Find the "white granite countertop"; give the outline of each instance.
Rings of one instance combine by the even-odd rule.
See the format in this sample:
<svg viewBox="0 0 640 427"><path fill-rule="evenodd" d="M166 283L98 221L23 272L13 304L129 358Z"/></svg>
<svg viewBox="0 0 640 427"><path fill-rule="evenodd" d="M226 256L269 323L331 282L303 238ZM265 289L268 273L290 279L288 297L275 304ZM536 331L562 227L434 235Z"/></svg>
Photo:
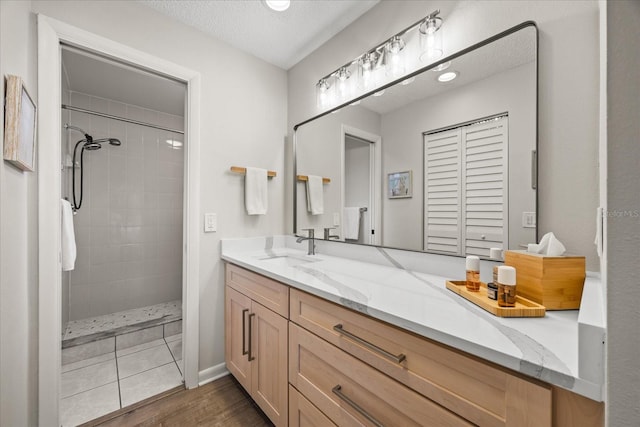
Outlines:
<svg viewBox="0 0 640 427"><path fill-rule="evenodd" d="M603 369L603 359L590 354L590 366L582 366L579 355L579 310L549 311L544 318L502 318L494 316L447 289L444 282L448 279L460 280L464 278L464 259L412 253L405 254L401 251L328 242L318 242L318 254L311 256L306 255L306 242L297 245L292 236L277 236L265 238L227 239L222 241L222 259L289 285L484 359L598 401L603 401L602 384L600 372L583 372ZM416 265L416 256L440 264L436 270L450 269L458 273L448 277L409 269L412 264ZM588 277L585 286L595 287L600 283L597 279ZM602 344L596 342L586 347L598 349ZM590 340L603 340L603 331L601 337L597 334ZM461 263L461 269L452 266ZM352 256L344 256L347 250ZM443 267L442 262L452 265Z"/></svg>

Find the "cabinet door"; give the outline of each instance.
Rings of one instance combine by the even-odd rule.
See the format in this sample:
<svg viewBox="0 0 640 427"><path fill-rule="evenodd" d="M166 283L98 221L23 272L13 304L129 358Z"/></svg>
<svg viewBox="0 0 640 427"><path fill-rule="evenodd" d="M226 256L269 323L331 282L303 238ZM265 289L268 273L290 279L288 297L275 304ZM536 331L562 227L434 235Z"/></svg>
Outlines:
<svg viewBox="0 0 640 427"><path fill-rule="evenodd" d="M249 317L251 310L251 300L244 295L227 286L225 288L225 355L227 368L247 391L251 393L251 365L248 359L248 343L249 345L248 326Z"/></svg>
<svg viewBox="0 0 640 427"><path fill-rule="evenodd" d="M331 422L328 418L293 387L289 385L289 427L335 427L335 424Z"/></svg>
<svg viewBox="0 0 640 427"><path fill-rule="evenodd" d="M276 426L286 426L288 422L288 321L284 318L254 301L252 305L252 317L250 322L252 346L249 356L252 364L252 388L251 395L255 401Z"/></svg>

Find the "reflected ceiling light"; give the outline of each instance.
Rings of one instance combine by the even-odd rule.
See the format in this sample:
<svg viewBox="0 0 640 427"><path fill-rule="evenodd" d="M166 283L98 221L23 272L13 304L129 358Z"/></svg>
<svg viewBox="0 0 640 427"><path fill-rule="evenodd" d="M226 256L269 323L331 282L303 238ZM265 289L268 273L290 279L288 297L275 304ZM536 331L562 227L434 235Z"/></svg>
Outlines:
<svg viewBox="0 0 640 427"><path fill-rule="evenodd" d="M447 61L447 62L441 64L431 69L431 71L437 72L442 71L446 69L451 65L451 61Z"/></svg>
<svg viewBox="0 0 640 427"><path fill-rule="evenodd" d="M167 139L166 142L171 148L175 149L179 149L183 146L183 142L177 140Z"/></svg>
<svg viewBox="0 0 640 427"><path fill-rule="evenodd" d="M441 11L437 10L427 17L419 24L420 51L421 49L420 60L423 62L430 62L442 56L443 55L442 38L442 27L443 19L437 16Z"/></svg>
<svg viewBox="0 0 640 427"><path fill-rule="evenodd" d="M361 102L361 100L358 100L350 104L352 106L356 106L360 104Z"/></svg>
<svg viewBox="0 0 640 427"><path fill-rule="evenodd" d="M406 56L419 51L421 60L435 59L443 55L441 26L444 20L439 15L440 11L436 10L378 45L368 50L320 79L316 85L317 106L321 109L338 106L339 103L345 102L362 93L372 92L377 88L393 80L401 78L407 73L406 66L414 61ZM409 32L418 30L418 37L410 37ZM401 83L409 84L415 80L411 77ZM380 96L384 91L376 92L375 96ZM270 0L265 0L268 5Z"/></svg>
<svg viewBox="0 0 640 427"><path fill-rule="evenodd" d="M414 82L415 80L415 76L404 80L400 83L403 85L408 85Z"/></svg>
<svg viewBox="0 0 640 427"><path fill-rule="evenodd" d="M290 0L265 0L265 4L271 9L275 11L281 12L286 10L289 8L290 4Z"/></svg>
<svg viewBox="0 0 640 427"><path fill-rule="evenodd" d="M374 93L373 96L376 97L382 96L385 92L385 90L384 89Z"/></svg>
<svg viewBox="0 0 640 427"><path fill-rule="evenodd" d="M454 71L449 71L451 72L447 72L440 74L436 79L440 82L449 82L455 79L459 74L458 72Z"/></svg>

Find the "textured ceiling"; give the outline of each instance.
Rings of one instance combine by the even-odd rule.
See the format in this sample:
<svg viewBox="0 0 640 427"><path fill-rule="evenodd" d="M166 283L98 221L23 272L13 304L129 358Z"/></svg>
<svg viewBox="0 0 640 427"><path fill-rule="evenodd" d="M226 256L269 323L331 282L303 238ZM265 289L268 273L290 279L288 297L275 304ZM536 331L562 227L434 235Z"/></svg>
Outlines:
<svg viewBox="0 0 640 427"><path fill-rule="evenodd" d="M219 0L215 1L203 0L139 0L142 4L146 5L182 22L281 68L287 70L327 41L379 2L381 0L292 0L290 8L283 12L275 12L268 8L262 0Z"/></svg>

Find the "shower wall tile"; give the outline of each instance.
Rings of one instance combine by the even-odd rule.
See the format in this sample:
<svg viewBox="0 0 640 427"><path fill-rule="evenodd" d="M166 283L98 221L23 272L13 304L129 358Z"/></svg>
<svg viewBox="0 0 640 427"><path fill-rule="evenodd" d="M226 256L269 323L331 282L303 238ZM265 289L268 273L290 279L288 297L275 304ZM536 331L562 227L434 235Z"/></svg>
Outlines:
<svg viewBox="0 0 640 427"><path fill-rule="evenodd" d="M116 148L105 143L100 151L85 152L84 162L85 168L84 197L82 209L75 218L76 236L79 252L76 268L70 275L69 319L73 320L180 299L182 286L182 253L183 149L173 149L165 140L183 141L182 135L75 112L69 112L74 115L72 124L81 127L95 137L113 137L122 140L122 145ZM178 129L183 129L183 118L109 100L72 92L69 97L71 105Z"/></svg>

